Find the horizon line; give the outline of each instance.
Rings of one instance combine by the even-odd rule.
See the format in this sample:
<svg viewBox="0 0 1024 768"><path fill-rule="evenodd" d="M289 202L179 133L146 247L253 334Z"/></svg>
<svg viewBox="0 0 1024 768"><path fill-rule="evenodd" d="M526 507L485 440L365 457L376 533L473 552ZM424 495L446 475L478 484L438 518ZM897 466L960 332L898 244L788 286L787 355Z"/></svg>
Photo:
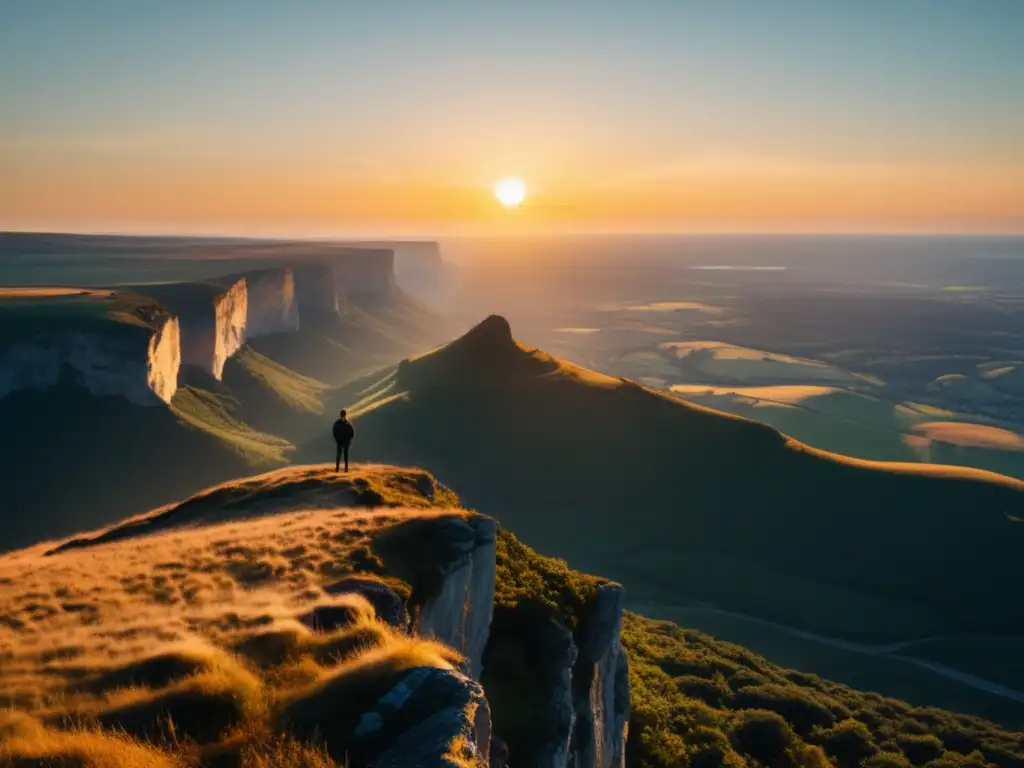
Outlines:
<svg viewBox="0 0 1024 768"><path fill-rule="evenodd" d="M130 238L237 240L260 242L325 242L358 240L406 242L457 240L569 238L578 237L682 238L689 237L760 237L913 238L951 238L972 239L995 238L1024 238L1024 229L999 231L957 230L685 230L678 231L666 230L635 231L625 230L593 230L474 233L446 234L427 233L405 234L374 232L319 234L244 235L221 232L196 232L100 230L0 229L0 235L19 235Z"/></svg>

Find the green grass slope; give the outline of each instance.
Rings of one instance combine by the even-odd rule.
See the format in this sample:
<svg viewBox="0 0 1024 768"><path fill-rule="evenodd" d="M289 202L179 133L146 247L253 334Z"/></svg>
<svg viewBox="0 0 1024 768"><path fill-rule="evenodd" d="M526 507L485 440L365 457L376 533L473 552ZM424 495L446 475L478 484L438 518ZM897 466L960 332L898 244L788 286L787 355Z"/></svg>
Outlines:
<svg viewBox="0 0 1024 768"><path fill-rule="evenodd" d="M1024 628L1024 608L1016 598L1016 563L1023 541L1024 484L992 473L957 468L858 461L811 449L763 425L691 405L628 382L593 373L516 344L504 319L492 317L452 344L402 364L376 382L341 391L335 404L356 405L357 457L426 467L460 491L468 503L496 515L531 544L566 556L571 563L626 582L636 596L668 603L695 597L824 633L877 640L900 640L952 632L1010 632ZM300 448L300 460L324 459L333 450L327 435Z"/></svg>
<svg viewBox="0 0 1024 768"><path fill-rule="evenodd" d="M41 539L59 536L119 519L135 510L179 498L225 478L251 473L254 468L279 464L282 446L233 420L207 395L187 389L179 390L171 407L140 407L118 397L95 397L67 382L50 391L19 391L0 400L0 432L2 440L3 501L0 505L0 550L14 548Z"/></svg>

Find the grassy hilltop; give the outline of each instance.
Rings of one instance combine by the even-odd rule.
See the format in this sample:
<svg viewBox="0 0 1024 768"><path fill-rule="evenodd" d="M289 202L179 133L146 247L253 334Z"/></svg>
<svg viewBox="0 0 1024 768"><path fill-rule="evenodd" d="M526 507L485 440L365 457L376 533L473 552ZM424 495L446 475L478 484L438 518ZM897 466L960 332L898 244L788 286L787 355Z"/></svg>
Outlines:
<svg viewBox="0 0 1024 768"><path fill-rule="evenodd" d="M411 667L449 668L460 660L452 649L394 630L362 598L331 595L331 584L353 576L378 580L404 598L410 614L431 588L429 525L470 516L453 492L421 470L368 466L344 476L314 466L286 469L218 486L183 502L143 514L106 529L0 556L0 692L0 764L27 768L40 766L198 768L332 768L363 763L344 759L346 723ZM983 720L889 699L774 665L737 646L670 624L627 614L622 637L630 662L631 713L626 757L630 768L679 768L687 766L878 767L1024 766L1024 737ZM508 610L528 603L571 628L603 579L569 569L564 561L542 557L504 529L497 538L495 606ZM497 735L513 734L524 716L542 724L545 709L523 711L522 703L485 674L484 683ZM301 616L325 601L344 614L344 626L310 628ZM450 745L452 765L479 768L457 743ZM519 679L529 687L531 669Z"/></svg>

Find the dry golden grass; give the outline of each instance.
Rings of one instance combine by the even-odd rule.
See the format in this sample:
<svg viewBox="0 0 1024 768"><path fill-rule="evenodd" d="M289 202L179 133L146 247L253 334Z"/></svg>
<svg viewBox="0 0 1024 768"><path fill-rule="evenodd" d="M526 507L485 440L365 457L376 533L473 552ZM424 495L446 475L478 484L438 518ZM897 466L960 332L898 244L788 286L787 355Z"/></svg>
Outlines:
<svg viewBox="0 0 1024 768"><path fill-rule="evenodd" d="M371 574L408 596L411 588L390 575L375 547L375 539L411 521L468 515L465 510L443 508L458 501L447 489L426 485L418 471L369 468L340 479L331 469L294 469L222 486L187 501L77 539L74 546L62 548L51 543L0 556L0 766L191 766L207 762L211 754L222 753L217 765L330 767L335 764L317 742L289 740L274 728L279 710L299 695L351 674L363 681L369 669L381 670L376 679L393 681L399 672L417 665L447 666L459 660L452 649L402 634L378 620L370 603L360 595L329 595L323 588L351 573ZM342 628L311 627L299 620L317 606L345 619ZM395 505L411 500L419 508L344 506L377 502Z"/></svg>
<svg viewBox="0 0 1024 768"><path fill-rule="evenodd" d="M156 748L142 744L122 733L83 729L62 731L47 729L38 721L24 715L0 714L0 765L21 768L33 766L57 768L176 768L183 765L180 759Z"/></svg>

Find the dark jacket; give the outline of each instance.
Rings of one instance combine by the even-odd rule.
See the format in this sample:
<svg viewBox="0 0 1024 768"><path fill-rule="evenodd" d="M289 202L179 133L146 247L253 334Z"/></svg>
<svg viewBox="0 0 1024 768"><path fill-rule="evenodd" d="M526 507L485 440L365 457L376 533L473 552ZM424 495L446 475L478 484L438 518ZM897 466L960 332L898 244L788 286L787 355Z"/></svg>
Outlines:
<svg viewBox="0 0 1024 768"><path fill-rule="evenodd" d="M335 441L339 444L347 444L351 443L356 434L355 429L351 422L344 418L339 418L334 422L332 430Z"/></svg>

